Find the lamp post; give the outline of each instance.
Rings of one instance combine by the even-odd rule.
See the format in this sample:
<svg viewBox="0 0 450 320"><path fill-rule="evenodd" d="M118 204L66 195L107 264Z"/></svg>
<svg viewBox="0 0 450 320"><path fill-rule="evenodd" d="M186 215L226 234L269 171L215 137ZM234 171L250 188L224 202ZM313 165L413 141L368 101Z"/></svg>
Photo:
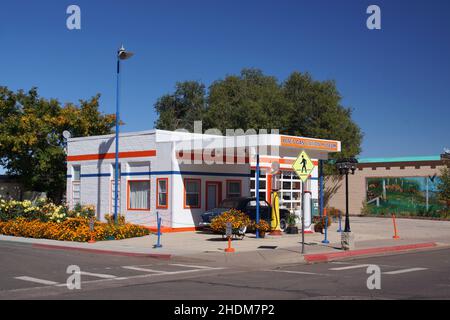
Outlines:
<svg viewBox="0 0 450 320"><path fill-rule="evenodd" d="M347 158L341 159L336 161L336 167L340 175L345 175L345 191L346 193L345 198L346 203L345 222L344 232L342 234L342 238L341 242L344 249L347 250L353 246L352 239L350 236L351 229L350 228L349 210L348 177L349 173L354 174L356 170L356 164L358 163L357 159L353 158Z"/></svg>
<svg viewBox="0 0 450 320"><path fill-rule="evenodd" d="M115 165L114 180L115 178L114 185L114 218L116 225L118 222L118 190L119 168L119 135L120 113L119 103L120 99L120 70L121 60L125 60L131 58L134 54L131 52L127 52L123 46L118 50L117 55L117 70L116 93L116 112L115 135Z"/></svg>

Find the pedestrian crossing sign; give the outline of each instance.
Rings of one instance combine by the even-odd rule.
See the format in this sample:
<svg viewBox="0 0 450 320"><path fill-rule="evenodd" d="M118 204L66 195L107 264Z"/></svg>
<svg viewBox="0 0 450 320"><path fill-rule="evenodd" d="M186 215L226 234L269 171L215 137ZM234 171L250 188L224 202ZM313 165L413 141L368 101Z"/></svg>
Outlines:
<svg viewBox="0 0 450 320"><path fill-rule="evenodd" d="M301 180L304 182L306 181L312 172L315 166L308 155L305 151L302 151L297 158L293 164L292 167Z"/></svg>

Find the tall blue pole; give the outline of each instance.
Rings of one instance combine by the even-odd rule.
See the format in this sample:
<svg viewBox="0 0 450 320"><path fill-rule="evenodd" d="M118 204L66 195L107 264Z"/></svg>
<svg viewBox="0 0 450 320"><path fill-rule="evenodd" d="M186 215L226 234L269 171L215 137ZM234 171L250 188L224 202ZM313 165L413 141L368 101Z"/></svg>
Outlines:
<svg viewBox="0 0 450 320"><path fill-rule="evenodd" d="M118 56L117 63L117 70L116 93L116 113L115 136L115 173L114 177L115 181L114 184L115 188L114 193L114 218L116 225L118 222L118 191L119 169L119 133L120 111L119 107L120 91L120 59Z"/></svg>
<svg viewBox="0 0 450 320"><path fill-rule="evenodd" d="M323 160L319 160L319 181L320 195L319 193L320 200L319 198L320 204L320 209L319 213L320 217L323 217L324 207L324 183L323 164Z"/></svg>
<svg viewBox="0 0 450 320"><path fill-rule="evenodd" d="M259 156L259 152L256 156L257 163L256 164L256 223L259 224L260 220L260 202L259 191L260 169ZM256 232L256 238L259 238L259 231L257 227Z"/></svg>

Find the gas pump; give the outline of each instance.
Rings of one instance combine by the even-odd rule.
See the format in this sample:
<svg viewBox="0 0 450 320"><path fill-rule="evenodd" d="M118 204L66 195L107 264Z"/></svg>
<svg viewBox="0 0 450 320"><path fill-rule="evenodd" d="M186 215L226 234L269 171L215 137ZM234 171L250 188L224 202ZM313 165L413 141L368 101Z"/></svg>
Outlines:
<svg viewBox="0 0 450 320"><path fill-rule="evenodd" d="M280 166L278 162L273 162L271 165L271 173L272 177L271 186L272 184L271 197L272 209L271 216L272 214L271 221L271 231L270 235L280 235L282 234L280 226L280 219L279 200L279 196L278 192L281 188L281 179Z"/></svg>

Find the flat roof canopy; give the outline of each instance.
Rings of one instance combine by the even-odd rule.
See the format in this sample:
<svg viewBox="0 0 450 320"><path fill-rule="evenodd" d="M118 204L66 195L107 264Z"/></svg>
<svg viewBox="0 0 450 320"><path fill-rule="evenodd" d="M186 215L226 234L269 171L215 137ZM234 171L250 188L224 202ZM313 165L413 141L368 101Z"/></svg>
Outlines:
<svg viewBox="0 0 450 320"><path fill-rule="evenodd" d="M229 136L224 136L203 134L199 134L184 132L176 132L157 130L157 142L173 142L175 152L202 152L205 150L221 150L227 152L234 151L235 149L244 150L245 154L251 157L257 154L271 155L282 157L297 157L300 152L304 150L308 153L311 158L320 159L328 159L329 153L341 152L341 142L339 141L274 134L243 135Z"/></svg>

